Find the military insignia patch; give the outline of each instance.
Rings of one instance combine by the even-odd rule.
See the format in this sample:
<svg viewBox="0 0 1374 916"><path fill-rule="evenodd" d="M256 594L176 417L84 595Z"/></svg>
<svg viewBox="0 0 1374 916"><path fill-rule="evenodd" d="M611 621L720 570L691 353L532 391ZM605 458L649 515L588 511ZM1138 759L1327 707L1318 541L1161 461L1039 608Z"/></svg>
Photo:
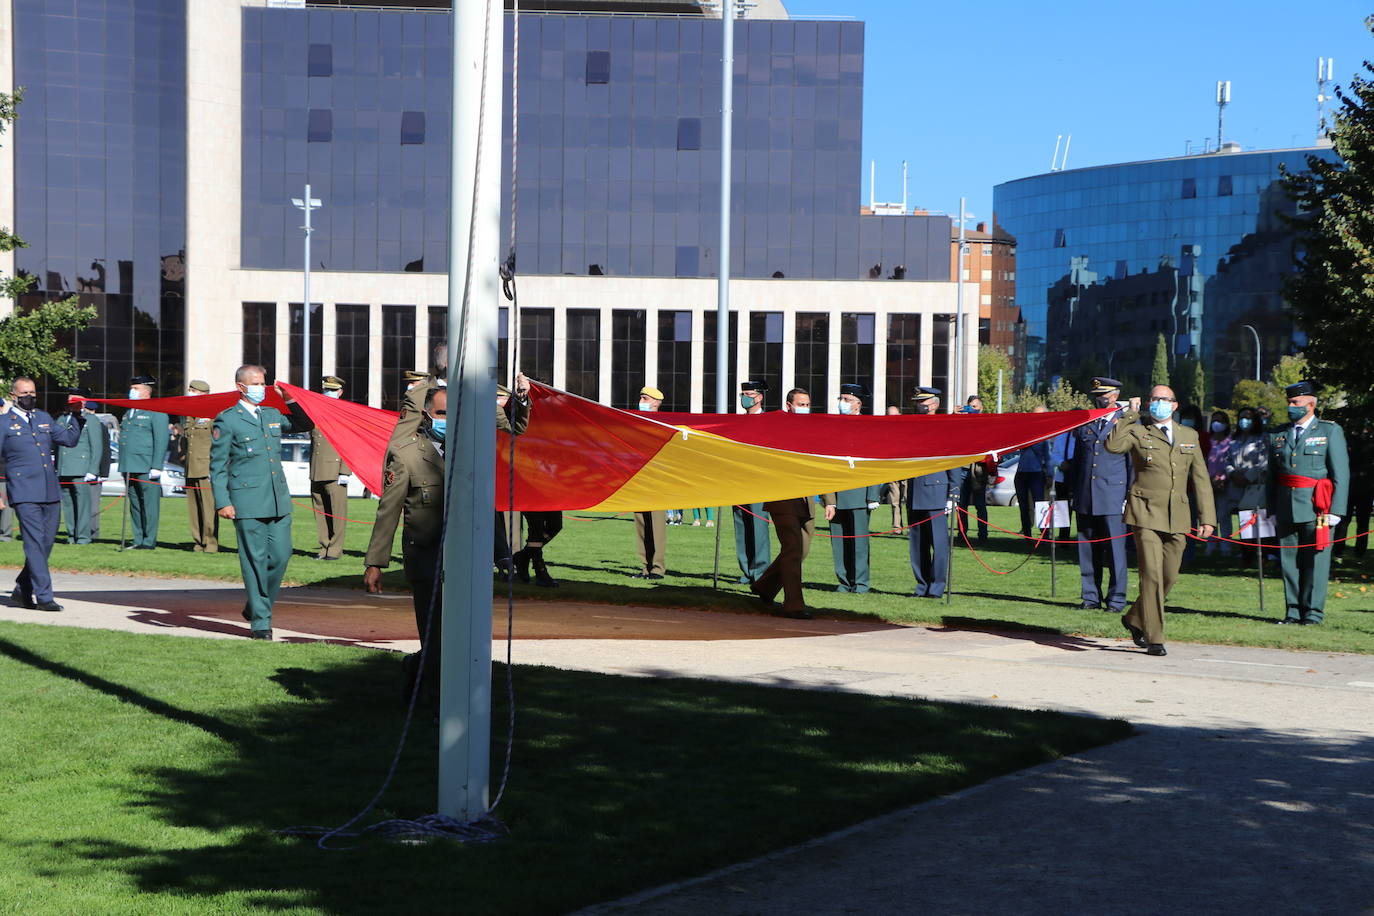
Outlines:
<svg viewBox="0 0 1374 916"><path fill-rule="evenodd" d="M221 431L219 427L215 427L212 432L212 437L217 440L221 437Z"/></svg>
<svg viewBox="0 0 1374 916"><path fill-rule="evenodd" d="M385 477L385 481L386 485L390 485L394 484L395 478L395 470L387 470Z"/></svg>

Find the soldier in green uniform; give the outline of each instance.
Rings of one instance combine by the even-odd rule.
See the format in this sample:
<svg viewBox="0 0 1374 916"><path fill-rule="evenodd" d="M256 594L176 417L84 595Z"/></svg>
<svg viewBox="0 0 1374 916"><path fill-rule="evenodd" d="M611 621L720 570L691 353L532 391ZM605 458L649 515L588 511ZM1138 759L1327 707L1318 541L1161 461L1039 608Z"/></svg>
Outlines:
<svg viewBox="0 0 1374 916"><path fill-rule="evenodd" d="M310 474L312 506L315 512L319 549L316 559L332 561L341 559L344 541L347 510L347 486L352 473L327 438L316 427L311 434ZM322 388L325 395L335 399L343 397L344 384L341 379L333 375L322 378Z"/></svg>
<svg viewBox="0 0 1374 916"><path fill-rule="evenodd" d="M70 410L57 418L55 422L60 426L69 427L79 424L78 418L84 414L85 421L76 444L71 447L58 446L57 469L61 491L62 514L68 530L68 544L91 544L91 504L99 484L99 474L102 451L101 425L94 413L93 402L84 402L70 404ZM89 399L92 393L86 388L72 388L70 394Z"/></svg>
<svg viewBox="0 0 1374 916"><path fill-rule="evenodd" d="M823 495L826 518L829 522L835 573L839 583L835 590L840 592L867 593L870 589L869 536L870 511L878 506L883 485L872 485ZM841 393L838 400L839 413L845 415L858 415L862 413L864 399L869 395L864 386L853 382L840 385Z"/></svg>
<svg viewBox="0 0 1374 916"><path fill-rule="evenodd" d="M1153 656L1165 656L1163 605L1177 577L1191 522L1189 495L1190 487L1196 504L1200 538L1209 539L1216 524L1209 473L1196 431L1172 420L1178 404L1171 388L1160 385L1152 388L1149 407L1152 424L1138 424L1141 398L1132 398L1105 441L1105 449L1114 454L1128 454L1133 462L1134 479L1128 491L1124 519L1134 533L1138 560L1139 596L1121 620L1137 645Z"/></svg>
<svg viewBox="0 0 1374 916"><path fill-rule="evenodd" d="M251 625L250 638L272 640L272 610L291 552L292 503L281 464L281 441L284 433L313 430L313 421L289 399L290 417L262 403L266 395L265 368L246 364L236 371L236 384L243 398L233 407L220 413L213 422L210 465L211 482L218 515L234 521L247 600L242 615Z"/></svg>
<svg viewBox="0 0 1374 916"><path fill-rule="evenodd" d="M769 517L762 503L733 506L733 514L738 563L742 574L738 581L742 585L756 583L770 565ZM746 414L760 414L764 412L764 396L771 388L764 379L741 381L739 403Z"/></svg>
<svg viewBox="0 0 1374 916"><path fill-rule="evenodd" d="M162 490L160 480L170 439L169 418L166 414L129 407L122 420L119 429L119 472L124 475L133 535L131 549L155 550L158 531ZM157 380L145 374L132 378L128 396L130 400L150 399Z"/></svg>
<svg viewBox="0 0 1374 916"><path fill-rule="evenodd" d="M190 531L195 552L218 553L218 515L215 510L215 504L210 482L210 458L214 420L210 418L184 417L182 428L185 456L186 497L188 506ZM188 396L202 396L210 392L209 382L197 379L191 381L188 387Z"/></svg>
<svg viewBox="0 0 1374 916"><path fill-rule="evenodd" d="M1275 520L1285 592L1286 614L1278 623L1315 625L1323 622L1331 557L1330 535L1347 511L1350 477L1347 443L1342 428L1333 422L1316 418L1316 386L1308 380L1287 387L1289 424L1268 433L1268 507Z"/></svg>

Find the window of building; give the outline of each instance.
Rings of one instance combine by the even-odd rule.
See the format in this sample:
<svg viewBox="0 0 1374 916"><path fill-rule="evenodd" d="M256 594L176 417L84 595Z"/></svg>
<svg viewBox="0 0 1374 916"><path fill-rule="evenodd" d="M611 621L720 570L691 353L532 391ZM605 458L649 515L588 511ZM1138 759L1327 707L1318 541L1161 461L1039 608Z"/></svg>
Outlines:
<svg viewBox="0 0 1374 916"><path fill-rule="evenodd" d="M568 309L567 314L566 341L566 374L565 389L573 394L593 400L599 400L600 360L600 312L596 309Z"/></svg>
<svg viewBox="0 0 1374 916"><path fill-rule="evenodd" d="M242 304L243 316L243 338L242 363L269 367L269 376L276 359L276 304L268 302L246 302Z"/></svg>
<svg viewBox="0 0 1374 916"><path fill-rule="evenodd" d="M369 391L369 359L370 355L369 332L370 308L366 305L354 305L338 304L336 308L336 347L334 372L344 383L344 399L363 404L368 403Z"/></svg>
<svg viewBox="0 0 1374 916"><path fill-rule="evenodd" d="M794 354L794 385L807 391L812 397L812 411L818 413L828 412L829 378L828 374L829 324L829 314L801 312L796 315Z"/></svg>
<svg viewBox="0 0 1374 916"><path fill-rule="evenodd" d="M862 384L872 392L874 377L874 361L875 315L867 313L842 313L841 321L840 371L842 384L853 382ZM865 412L871 413L871 397L864 406Z"/></svg>
<svg viewBox="0 0 1374 916"><path fill-rule="evenodd" d="M728 338L728 351L726 371L726 405L718 405L717 396L717 333L718 319L717 312L713 309L703 313L703 409L709 413L721 412L723 406L726 412L735 412L733 407L738 396L735 367L737 363L738 331L738 313L732 310L729 315ZM765 409L775 409L780 395L765 392Z"/></svg>
<svg viewBox="0 0 1374 916"><path fill-rule="evenodd" d="M1222 175L1218 177L1218 183L1217 196L1233 196L1233 183L1231 175Z"/></svg>
<svg viewBox="0 0 1374 916"><path fill-rule="evenodd" d="M309 109L307 120L307 142L332 142L332 109Z"/></svg>
<svg viewBox="0 0 1374 916"><path fill-rule="evenodd" d="M401 116L400 135L400 141L402 145L420 145L425 143L425 130L426 124L424 111L403 111Z"/></svg>
<svg viewBox="0 0 1374 916"><path fill-rule="evenodd" d="M1193 199L1197 197L1197 187L1195 178L1190 177L1182 179L1181 199Z"/></svg>
<svg viewBox="0 0 1374 916"><path fill-rule="evenodd" d="M677 123L677 147L678 151L695 150L701 150L701 119L697 117L680 117Z"/></svg>
<svg viewBox="0 0 1374 916"><path fill-rule="evenodd" d="M307 387L306 382L303 378L302 351L304 313L300 303L291 303L289 307L290 321L289 354L289 382L298 386ZM322 375L323 307L321 303L312 303L310 311L310 343L311 381L315 381ZM261 363L268 368L271 376L271 363Z"/></svg>
<svg viewBox="0 0 1374 916"><path fill-rule="evenodd" d="M405 387L402 375L405 370L415 368L415 340L416 322L415 305L382 305L381 407L388 410L399 410Z"/></svg>
<svg viewBox="0 0 1374 916"><path fill-rule="evenodd" d="M1057 228L1055 231L1054 247L1059 248L1067 247L1067 243L1065 230L1062 228Z"/></svg>
<svg viewBox="0 0 1374 916"><path fill-rule="evenodd" d="M920 357L920 315L911 313L889 314L886 353L886 403L906 408L910 402L910 397L919 383Z"/></svg>
<svg viewBox="0 0 1374 916"><path fill-rule="evenodd" d="M993 253L993 246L990 244L986 244L982 246L982 254L986 256L991 256Z"/></svg>
<svg viewBox="0 0 1374 916"><path fill-rule="evenodd" d="M980 283L990 283L992 279L992 269L982 269L980 273Z"/></svg>
<svg viewBox="0 0 1374 916"><path fill-rule="evenodd" d="M946 314L932 316L932 351L931 386L947 394L951 391L950 378L950 342L954 316ZM943 401L947 408L949 402L947 396Z"/></svg>
<svg viewBox="0 0 1374 916"><path fill-rule="evenodd" d="M309 44L307 56L307 71L309 77L329 77L333 75L332 62L332 46L328 44Z"/></svg>
<svg viewBox="0 0 1374 916"><path fill-rule="evenodd" d="M677 246L675 254L675 277L699 277L699 246Z"/></svg>
<svg viewBox="0 0 1374 916"><path fill-rule="evenodd" d="M610 52L603 50L587 51L586 58L586 84L605 84L609 82L610 72Z"/></svg>
<svg viewBox="0 0 1374 916"><path fill-rule="evenodd" d="M691 386L693 377L691 367L692 312L684 310L665 310L658 312L658 361L657 386L666 395L660 409L667 411L686 411L690 409Z"/></svg>
<svg viewBox="0 0 1374 916"><path fill-rule="evenodd" d="M750 378L766 380L779 401L785 393L782 389L783 317L782 312L754 312L749 315L749 348L748 371Z"/></svg>
<svg viewBox="0 0 1374 916"><path fill-rule="evenodd" d="M436 348L447 343L448 333L448 308L444 305L437 306L431 305L428 309L428 341L430 352L428 356L431 363L435 362L434 356ZM431 366L432 369L438 366Z"/></svg>
<svg viewBox="0 0 1374 916"><path fill-rule="evenodd" d="M553 383L555 344L553 328L554 322L553 308L522 308L519 313L519 341L518 369L531 379L550 385Z"/></svg>
<svg viewBox="0 0 1374 916"><path fill-rule="evenodd" d="M640 389L646 384L645 373L645 360L647 319L645 310L614 309L612 315L611 406L623 409L634 409L638 403Z"/></svg>

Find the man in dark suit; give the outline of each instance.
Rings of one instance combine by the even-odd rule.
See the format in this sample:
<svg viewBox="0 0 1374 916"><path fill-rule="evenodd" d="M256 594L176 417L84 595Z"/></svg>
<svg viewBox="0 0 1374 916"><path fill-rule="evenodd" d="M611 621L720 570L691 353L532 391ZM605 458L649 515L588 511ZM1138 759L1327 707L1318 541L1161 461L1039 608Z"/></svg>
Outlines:
<svg viewBox="0 0 1374 916"><path fill-rule="evenodd" d="M0 402L0 450L6 463L8 479L7 502L13 506L19 521L26 563L17 578L10 602L17 606L51 612L62 611L62 606L55 602L48 562L60 520L60 490L55 461L55 446L76 446L86 419L78 413L71 426L59 426L48 413L37 408L36 386L32 378L20 377L13 382L9 398Z"/></svg>
<svg viewBox="0 0 1374 916"><path fill-rule="evenodd" d="M937 598L943 596L946 587L949 549L946 515L948 506L958 498L962 482L963 468L956 468L909 479L907 483L908 536L910 561L916 583L915 596ZM938 409L941 391L923 386L913 394L915 414L934 414Z"/></svg>
<svg viewBox="0 0 1374 916"><path fill-rule="evenodd" d="M1065 475L1071 486L1071 496L1077 515L1079 560L1081 577L1081 608L1086 609L1104 608L1114 614L1124 614L1127 592L1126 530L1123 516L1127 490L1131 479L1130 458L1106 451L1106 441L1118 420L1119 412L1079 427L1072 432L1072 452ZM1110 378L1094 378L1091 390L1098 408L1116 406L1122 383ZM1101 589L1104 571L1109 573L1107 593Z"/></svg>

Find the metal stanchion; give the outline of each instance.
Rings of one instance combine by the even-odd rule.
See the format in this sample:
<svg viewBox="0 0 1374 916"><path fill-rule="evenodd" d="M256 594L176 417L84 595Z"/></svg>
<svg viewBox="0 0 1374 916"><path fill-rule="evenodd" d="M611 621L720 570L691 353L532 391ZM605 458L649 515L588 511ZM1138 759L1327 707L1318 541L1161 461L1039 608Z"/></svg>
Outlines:
<svg viewBox="0 0 1374 916"><path fill-rule="evenodd" d="M950 604L952 593L952 583L954 536L954 531L958 521L956 515L958 511L958 499L952 499L946 512L946 517L948 540L946 582L944 596L946 605Z"/></svg>
<svg viewBox="0 0 1374 916"><path fill-rule="evenodd" d="M125 485L125 489L121 517L121 525L120 548L121 552L126 549L126 531L130 506L130 474L126 473L123 476Z"/></svg>
<svg viewBox="0 0 1374 916"><path fill-rule="evenodd" d="M719 561L720 533L723 520L724 507L718 507L715 529L715 537L712 582L712 589L718 588Z"/></svg>

